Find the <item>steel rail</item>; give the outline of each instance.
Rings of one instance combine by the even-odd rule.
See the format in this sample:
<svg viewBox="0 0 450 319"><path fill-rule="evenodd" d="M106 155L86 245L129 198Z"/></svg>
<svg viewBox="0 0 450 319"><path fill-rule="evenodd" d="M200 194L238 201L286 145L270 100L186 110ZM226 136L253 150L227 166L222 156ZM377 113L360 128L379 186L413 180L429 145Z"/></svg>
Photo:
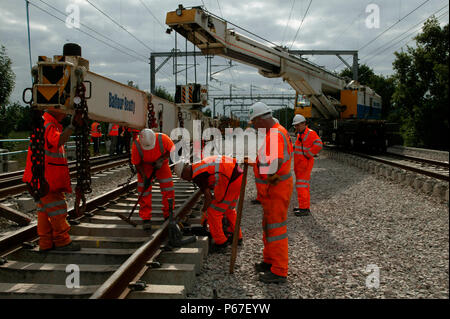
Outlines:
<svg viewBox="0 0 450 319"><path fill-rule="evenodd" d="M149 241L147 242L137 250L121 265L117 271L112 274L106 282L105 281L89 299L111 299L124 298L124 291L126 291L129 283L133 280L151 258L159 249L161 245L167 237L168 231L169 220L166 220L158 230L153 233ZM199 188L189 199L185 201L181 207L174 213L175 217L183 218L191 209L195 204L200 196L201 192Z"/></svg>

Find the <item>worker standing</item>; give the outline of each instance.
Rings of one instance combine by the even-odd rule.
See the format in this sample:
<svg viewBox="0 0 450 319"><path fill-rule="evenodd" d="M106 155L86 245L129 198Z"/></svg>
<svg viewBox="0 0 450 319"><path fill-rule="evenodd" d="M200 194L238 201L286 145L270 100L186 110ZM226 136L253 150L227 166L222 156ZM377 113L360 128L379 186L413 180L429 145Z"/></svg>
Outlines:
<svg viewBox="0 0 450 319"><path fill-rule="evenodd" d="M52 111L48 111L43 114L44 121L45 179L48 184L48 190L47 194L37 200L37 232L39 236L39 245L40 251L48 251L52 249L66 251L76 251L81 249L80 245L72 242L69 234L70 226L66 220L67 214L67 204L65 200L65 193L71 193L72 191L66 155L64 149L64 145L67 141L75 129L75 125L81 125L81 115L74 115L69 126L63 132L63 127L60 123L66 116L66 114ZM32 151L30 146L28 150L26 166L23 177L23 182L30 183L32 178L32 168L33 164L31 160Z"/></svg>
<svg viewBox="0 0 450 319"><path fill-rule="evenodd" d="M294 117L292 125L295 127L297 135L296 141L294 147L294 169L296 177L296 187L299 207L294 209L294 214L297 216L306 216L310 214L310 183L311 173L314 163L314 158L320 151L323 147L322 141L315 131L307 127L305 116L298 114Z"/></svg>
<svg viewBox="0 0 450 319"><path fill-rule="evenodd" d="M144 194L139 202L140 207L139 214L143 221L143 229L151 229L152 203L152 186L151 188L152 177L157 178L159 182L162 195L163 212L163 216L166 220L169 216L169 199L172 199L172 210L174 207L174 191L172 175L168 162L171 153L175 148L174 144L170 138L164 133L155 133L152 129L145 128L139 134L132 146L131 157L132 164L134 164L138 173L138 192Z"/></svg>
<svg viewBox="0 0 450 319"><path fill-rule="evenodd" d="M119 125L110 123L109 126L108 135L110 136L111 140L110 148L109 153L111 155L115 154L113 153L118 153L117 151L119 135Z"/></svg>
<svg viewBox="0 0 450 319"><path fill-rule="evenodd" d="M255 264L255 269L260 273L259 280L265 283L282 283L286 281L288 270L288 247L287 224L287 214L293 187L293 180L291 172L291 158L293 147L287 131L273 119L271 109L265 104L261 102L255 102L249 110L249 118L255 129L265 129L266 133L264 143L258 151L256 159L255 179L260 195L263 212L263 241L264 245L262 262Z"/></svg>
<svg viewBox="0 0 450 319"><path fill-rule="evenodd" d="M91 125L91 130L90 134L93 142L94 154L94 156L96 156L100 154L99 148L100 144L100 139L102 135L100 125L99 123L94 121Z"/></svg>
<svg viewBox="0 0 450 319"><path fill-rule="evenodd" d="M221 251L232 242L232 235L228 239L223 230L223 217L225 216L229 224L229 231L233 234L235 226L237 214L235 208L239 197L242 180L243 172L238 165L236 159L226 156L214 156L206 157L198 163L190 164L180 162L175 165L175 173L181 178L188 181L193 181L201 190L204 195L205 199L202 211L206 213L211 236L214 242L212 248L213 253ZM242 233L240 229L239 234L238 242L242 243Z"/></svg>

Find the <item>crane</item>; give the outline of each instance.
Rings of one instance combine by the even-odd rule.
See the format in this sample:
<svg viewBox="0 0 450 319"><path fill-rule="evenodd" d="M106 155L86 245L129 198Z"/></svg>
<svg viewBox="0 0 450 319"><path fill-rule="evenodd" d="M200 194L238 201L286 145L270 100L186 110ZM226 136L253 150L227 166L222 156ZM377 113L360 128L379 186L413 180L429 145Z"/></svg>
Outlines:
<svg viewBox="0 0 450 319"><path fill-rule="evenodd" d="M311 103L311 107L296 107L296 114L304 112L306 117L316 119L323 134L323 139L352 144L359 143L367 143L370 138L363 135L373 134L375 126L380 137L375 140L383 139L382 143L387 144L384 132L384 122L380 121L381 115L381 97L368 87L360 84L356 80L349 81L301 57L290 53L287 49L277 46L270 46L255 40L237 32L234 28L229 27L227 21L207 11L201 7L185 8L180 4L175 11L168 12L166 16L166 23L169 27L187 39L199 48L204 55L218 55L257 68L259 74L268 78L281 78L292 86L298 94L307 97Z"/></svg>

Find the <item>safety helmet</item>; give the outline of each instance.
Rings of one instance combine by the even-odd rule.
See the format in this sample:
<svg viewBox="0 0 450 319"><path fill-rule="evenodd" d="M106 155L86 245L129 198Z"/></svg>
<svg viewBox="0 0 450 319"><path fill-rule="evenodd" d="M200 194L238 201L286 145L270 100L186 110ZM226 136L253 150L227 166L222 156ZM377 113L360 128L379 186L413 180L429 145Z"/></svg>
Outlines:
<svg viewBox="0 0 450 319"><path fill-rule="evenodd" d="M251 122L254 118L267 114L272 114L272 111L265 103L261 102L256 102L250 107L249 112L249 119Z"/></svg>
<svg viewBox="0 0 450 319"><path fill-rule="evenodd" d="M174 171L177 176L181 178L182 173L185 165L187 163L183 160L178 161L180 162L175 163L174 167Z"/></svg>
<svg viewBox="0 0 450 319"><path fill-rule="evenodd" d="M294 116L292 124L293 125L299 124L303 122L306 122L306 120L304 116L300 114L298 114Z"/></svg>
<svg viewBox="0 0 450 319"><path fill-rule="evenodd" d="M141 145L143 150L150 150L154 148L155 146L156 140L156 136L152 129L146 128L144 128L139 134L139 141Z"/></svg>

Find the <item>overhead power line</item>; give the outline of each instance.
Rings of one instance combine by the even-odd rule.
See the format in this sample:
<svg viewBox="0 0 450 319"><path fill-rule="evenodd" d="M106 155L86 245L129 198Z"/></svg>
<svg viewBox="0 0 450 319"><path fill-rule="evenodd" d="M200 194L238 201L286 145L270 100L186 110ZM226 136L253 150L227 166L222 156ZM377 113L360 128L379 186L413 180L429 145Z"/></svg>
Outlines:
<svg viewBox="0 0 450 319"><path fill-rule="evenodd" d="M102 10L91 2L89 1L91 0L84 0L87 2L98 11L101 13L111 21L118 26L123 30L129 34L131 36L145 47L152 52L154 51L154 50L141 40L134 35L134 34L129 31L123 26L116 21Z"/></svg>
<svg viewBox="0 0 450 319"><path fill-rule="evenodd" d="M303 17L300 24L299 28L298 28L293 40L291 44L290 49L292 49L292 47L297 37L298 33L299 32L305 18L308 12L312 2L312 0L310 0L310 1Z"/></svg>

